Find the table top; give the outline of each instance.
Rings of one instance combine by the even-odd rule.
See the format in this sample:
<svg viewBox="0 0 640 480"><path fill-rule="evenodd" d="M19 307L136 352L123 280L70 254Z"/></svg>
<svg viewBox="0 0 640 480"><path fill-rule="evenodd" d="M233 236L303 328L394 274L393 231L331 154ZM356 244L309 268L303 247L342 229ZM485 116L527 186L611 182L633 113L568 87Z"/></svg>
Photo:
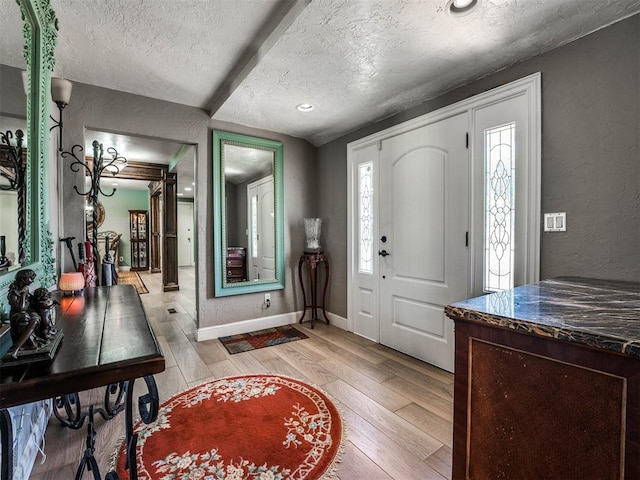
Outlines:
<svg viewBox="0 0 640 480"><path fill-rule="evenodd" d="M83 296L63 296L58 292L54 292L54 298L61 303L57 307L55 328L62 328L64 335L57 353L52 361L25 365L11 366L0 365L0 407L4 408L85 390L158 373L165 369L165 363L161 348L150 325L139 296L132 285L118 285L109 287L86 288Z"/></svg>
<svg viewBox="0 0 640 480"><path fill-rule="evenodd" d="M475 298L449 305L445 309L445 313L453 319L480 322L524 332L604 349L628 355L640 357L640 283L609 281L570 277L564 277L522 286L506 291Z"/></svg>

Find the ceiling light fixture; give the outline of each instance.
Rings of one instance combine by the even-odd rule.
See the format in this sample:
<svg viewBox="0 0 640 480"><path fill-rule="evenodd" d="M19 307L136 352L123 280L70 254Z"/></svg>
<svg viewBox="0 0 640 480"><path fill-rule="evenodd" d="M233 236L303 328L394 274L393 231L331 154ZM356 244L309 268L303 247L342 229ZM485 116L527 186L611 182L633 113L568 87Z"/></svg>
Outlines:
<svg viewBox="0 0 640 480"><path fill-rule="evenodd" d="M192 191L192 188L188 187L185 187L184 190L187 191Z"/></svg>
<svg viewBox="0 0 640 480"><path fill-rule="evenodd" d="M313 110L314 108L313 104L303 103L296 106L296 109L301 112L309 112Z"/></svg>
<svg viewBox="0 0 640 480"><path fill-rule="evenodd" d="M449 0L446 6L446 13L457 16L462 16L467 14L471 12L478 4L478 0Z"/></svg>

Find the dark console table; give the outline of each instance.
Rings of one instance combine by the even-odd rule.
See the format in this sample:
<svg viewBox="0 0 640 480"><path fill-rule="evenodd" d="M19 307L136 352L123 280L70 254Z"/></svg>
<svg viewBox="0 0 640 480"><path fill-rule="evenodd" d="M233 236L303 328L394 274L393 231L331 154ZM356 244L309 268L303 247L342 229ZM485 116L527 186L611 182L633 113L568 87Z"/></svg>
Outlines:
<svg viewBox="0 0 640 480"><path fill-rule="evenodd" d="M158 408L158 395L153 375L166 369L161 349L149 324L139 296L133 286L127 285L86 289L83 296L65 297L55 293L58 301L56 327L63 330L64 336L60 347L53 361L9 367L2 365L0 371L0 396L3 455L2 480L11 478L11 424L7 425L8 415L4 414L7 408L53 397L59 407L75 405L76 392L109 385L105 399L106 416L112 416L124 407L127 450L127 458L135 458L136 436L133 432L133 392L135 379L144 378L148 392L138 400L139 413L146 424L156 419ZM91 471L96 479L100 478L96 462L93 458L95 433L93 429L93 407L89 407L89 413L74 419L72 428L80 428L85 417L88 417L87 449L81 461L76 478L80 478L85 467ZM127 461L131 480L137 479L137 463ZM117 479L115 472L108 472L106 479ZM116 396L113 403L106 400L110 393Z"/></svg>
<svg viewBox="0 0 640 480"><path fill-rule="evenodd" d="M321 252L304 252L299 260L298 267L298 274L303 296L303 314L298 323L302 323L305 317L307 308L311 308L311 328L314 329L314 321L318 319L317 310L320 306L327 326L329 322L325 309L325 301L328 284L329 274L329 263L327 257ZM317 266L322 263L325 268L325 277L322 300L322 304L318 306L317 295L317 275L318 277ZM309 271L309 287L311 299L311 304L307 304L307 299L302 272L302 267L305 263Z"/></svg>

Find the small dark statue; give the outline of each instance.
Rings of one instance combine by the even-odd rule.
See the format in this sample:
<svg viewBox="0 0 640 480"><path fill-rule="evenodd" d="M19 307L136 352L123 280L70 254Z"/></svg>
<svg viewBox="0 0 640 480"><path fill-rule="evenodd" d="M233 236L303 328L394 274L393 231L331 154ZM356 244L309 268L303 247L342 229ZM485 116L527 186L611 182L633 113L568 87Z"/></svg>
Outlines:
<svg viewBox="0 0 640 480"><path fill-rule="evenodd" d="M38 288L31 294L28 287L34 282L36 275L33 270L26 269L17 272L14 282L10 284L7 298L10 306L10 326L13 345L9 351L12 358L17 359L19 350L35 350L45 346L56 333L56 329L52 328L54 324L55 306L58 302L52 299L49 291L45 288Z"/></svg>

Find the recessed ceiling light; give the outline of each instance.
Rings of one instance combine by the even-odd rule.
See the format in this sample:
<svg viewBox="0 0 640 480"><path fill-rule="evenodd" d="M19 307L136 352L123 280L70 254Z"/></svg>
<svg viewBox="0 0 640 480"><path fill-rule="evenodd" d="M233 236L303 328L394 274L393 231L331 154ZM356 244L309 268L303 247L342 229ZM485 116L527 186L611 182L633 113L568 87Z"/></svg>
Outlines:
<svg viewBox="0 0 640 480"><path fill-rule="evenodd" d="M478 4L478 0L449 0L446 6L446 12L452 15L459 16L465 15L471 12Z"/></svg>
<svg viewBox="0 0 640 480"><path fill-rule="evenodd" d="M184 194L180 192L175 195L179 196L183 196Z"/></svg>
<svg viewBox="0 0 640 480"><path fill-rule="evenodd" d="M192 186L195 186L195 182L192 182Z"/></svg>
<svg viewBox="0 0 640 480"><path fill-rule="evenodd" d="M187 191L192 191L192 188L188 187L185 187L184 190Z"/></svg>
<svg viewBox="0 0 640 480"><path fill-rule="evenodd" d="M303 103L298 105L295 108L301 112L309 112L313 110L314 108L313 104Z"/></svg>

